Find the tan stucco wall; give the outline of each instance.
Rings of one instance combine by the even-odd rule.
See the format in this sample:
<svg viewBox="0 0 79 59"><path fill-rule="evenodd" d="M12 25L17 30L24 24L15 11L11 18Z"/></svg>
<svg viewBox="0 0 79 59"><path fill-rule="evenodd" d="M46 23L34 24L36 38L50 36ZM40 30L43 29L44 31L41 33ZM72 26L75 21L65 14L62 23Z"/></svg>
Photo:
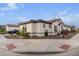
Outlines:
<svg viewBox="0 0 79 59"><path fill-rule="evenodd" d="M23 27L26 27L26 24L18 26L21 28L19 28L20 32L23 30Z"/></svg>
<svg viewBox="0 0 79 59"><path fill-rule="evenodd" d="M49 28L49 25L51 24L41 23L35 23L35 27L34 25L35 31L36 33L41 33L41 35L42 36L44 36L45 31L48 30L48 32L51 32L51 28ZM45 25L45 27L42 26ZM39 35L40 35L40 34L37 34Z"/></svg>
<svg viewBox="0 0 79 59"><path fill-rule="evenodd" d="M32 26L34 25L31 23L28 24L26 24L20 25L20 31L22 31L24 26L25 28L26 26L26 31L31 33L33 30Z"/></svg>
<svg viewBox="0 0 79 59"><path fill-rule="evenodd" d="M57 30L58 32L61 31L61 26L57 24L59 24L58 20L57 22L52 23L52 27L51 32L54 32L54 26L57 26Z"/></svg>
<svg viewBox="0 0 79 59"><path fill-rule="evenodd" d="M49 35L57 34L54 32L54 27L56 24L57 28L57 31L60 32L61 30L61 25L57 25L60 23L58 21L53 23L52 22L51 27L50 29L49 26L51 24L42 23L29 23L24 25L20 25L20 32L24 26L25 27L27 28L27 32L32 33L38 33L36 34L31 34L32 37L32 35L39 36L44 36L45 29L46 30L48 30L48 32L53 32L52 34L50 33ZM45 24L45 27L42 26ZM63 25L63 24L62 23L62 25ZM41 34L38 34L39 33Z"/></svg>

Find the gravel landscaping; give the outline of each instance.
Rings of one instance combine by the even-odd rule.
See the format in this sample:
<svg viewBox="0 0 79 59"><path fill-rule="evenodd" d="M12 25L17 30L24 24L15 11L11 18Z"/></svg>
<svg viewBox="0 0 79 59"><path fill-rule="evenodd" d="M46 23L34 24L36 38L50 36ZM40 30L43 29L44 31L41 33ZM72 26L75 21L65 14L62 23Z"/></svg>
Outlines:
<svg viewBox="0 0 79 59"><path fill-rule="evenodd" d="M63 37L63 35L58 35L48 36L36 37L38 36L29 37L23 38L25 37L17 36L10 35L8 36L4 36L8 39L69 39L78 33L76 32L72 32L67 35L68 36Z"/></svg>

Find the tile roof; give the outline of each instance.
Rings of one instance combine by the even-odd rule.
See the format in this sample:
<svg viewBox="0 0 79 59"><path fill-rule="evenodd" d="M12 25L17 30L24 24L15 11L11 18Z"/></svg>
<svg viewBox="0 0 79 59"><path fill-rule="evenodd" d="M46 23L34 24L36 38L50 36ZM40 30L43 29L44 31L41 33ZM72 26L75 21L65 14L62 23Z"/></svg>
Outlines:
<svg viewBox="0 0 79 59"><path fill-rule="evenodd" d="M56 19L48 20L48 22L52 22L53 23L57 21L60 21L58 22L62 21L63 23L62 19L58 18Z"/></svg>
<svg viewBox="0 0 79 59"><path fill-rule="evenodd" d="M21 25L22 24L33 23L45 23L50 24L55 22L58 21L63 20L61 19L57 18L59 19L54 19L46 21L41 19L35 20L31 19L33 20L31 20L19 23Z"/></svg>
<svg viewBox="0 0 79 59"><path fill-rule="evenodd" d="M32 19L32 20L27 21L19 23L19 24L23 24L32 23L49 23L49 22L41 19L35 20Z"/></svg>

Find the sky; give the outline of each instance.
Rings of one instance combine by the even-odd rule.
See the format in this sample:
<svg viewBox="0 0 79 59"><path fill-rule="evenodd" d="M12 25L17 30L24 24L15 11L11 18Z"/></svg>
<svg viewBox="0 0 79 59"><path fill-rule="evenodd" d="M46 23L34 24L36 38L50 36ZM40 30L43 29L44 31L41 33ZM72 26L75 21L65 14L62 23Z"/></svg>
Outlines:
<svg viewBox="0 0 79 59"><path fill-rule="evenodd" d="M36 19L51 20L57 18L61 18L64 22L65 24L74 25L78 27L79 27L79 4L77 3L0 3L0 25L9 24L16 24L20 22L26 21L32 19Z"/></svg>

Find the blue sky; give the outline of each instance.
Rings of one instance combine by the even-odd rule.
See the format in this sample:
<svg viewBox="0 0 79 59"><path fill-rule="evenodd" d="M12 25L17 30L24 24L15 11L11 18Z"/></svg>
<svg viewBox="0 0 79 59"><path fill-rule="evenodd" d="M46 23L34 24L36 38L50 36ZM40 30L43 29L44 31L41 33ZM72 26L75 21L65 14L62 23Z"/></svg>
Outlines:
<svg viewBox="0 0 79 59"><path fill-rule="evenodd" d="M78 4L74 3L76 4L72 3L68 4L69 3L62 3L64 4L60 3L48 3L50 4L44 3L34 3L36 4L32 3L24 3L26 4L20 3L0 3L0 23L1 25L6 24L15 24L20 22L29 20L30 19L41 19L48 20L56 18L62 18L65 23L71 25L71 24L74 25L79 26L79 4Z"/></svg>

